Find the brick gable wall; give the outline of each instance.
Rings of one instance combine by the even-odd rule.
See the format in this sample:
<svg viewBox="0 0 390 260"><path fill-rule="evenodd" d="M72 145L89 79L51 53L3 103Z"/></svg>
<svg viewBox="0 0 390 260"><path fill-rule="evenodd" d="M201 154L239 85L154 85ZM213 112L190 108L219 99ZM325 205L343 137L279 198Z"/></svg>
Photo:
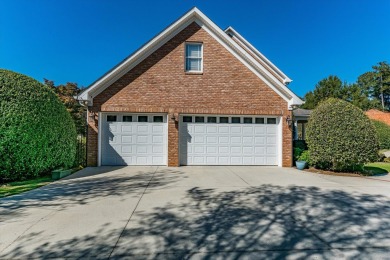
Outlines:
<svg viewBox="0 0 390 260"><path fill-rule="evenodd" d="M196 23L193 23L186 28L130 71L93 99L93 107L89 107L89 113L96 113L101 111L140 112L164 112L169 113L168 120L168 166L179 166L178 141L179 137L177 121L169 119L175 114L177 118L180 113L270 115L283 116L283 166L292 166L292 136L291 131L285 122L285 118L292 114L287 109L287 102L277 94ZM185 72L184 65L185 41L203 42L203 74L189 74ZM89 120L88 139L88 165L97 165L97 116L93 120Z"/></svg>

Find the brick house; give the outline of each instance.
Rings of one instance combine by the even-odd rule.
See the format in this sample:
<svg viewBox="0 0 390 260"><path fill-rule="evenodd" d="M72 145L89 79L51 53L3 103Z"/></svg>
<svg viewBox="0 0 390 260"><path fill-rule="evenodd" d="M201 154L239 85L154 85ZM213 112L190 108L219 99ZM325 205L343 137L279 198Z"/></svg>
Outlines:
<svg viewBox="0 0 390 260"><path fill-rule="evenodd" d="M275 165L288 167L292 165L292 132L291 127L292 107L304 102L285 86L292 81L231 27L223 31L201 12L197 8L193 8L150 41L96 81L78 96L79 101L88 107L87 165L91 166L110 165L166 165L170 166L191 165Z"/></svg>

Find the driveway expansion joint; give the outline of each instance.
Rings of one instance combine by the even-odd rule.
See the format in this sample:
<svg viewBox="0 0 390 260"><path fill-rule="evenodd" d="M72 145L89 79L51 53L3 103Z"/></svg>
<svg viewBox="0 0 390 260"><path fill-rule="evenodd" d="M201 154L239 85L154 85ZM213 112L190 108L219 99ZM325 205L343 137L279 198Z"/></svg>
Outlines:
<svg viewBox="0 0 390 260"><path fill-rule="evenodd" d="M140 202L145 193L153 179L155 175L158 170L159 166L157 166L157 167L153 173L152 177L149 179L148 183L144 189L138 201L126 223L117 240L115 244L108 257L108 259L110 259L112 254L117 246L118 243L120 239L123 235L133 215L137 209Z"/></svg>

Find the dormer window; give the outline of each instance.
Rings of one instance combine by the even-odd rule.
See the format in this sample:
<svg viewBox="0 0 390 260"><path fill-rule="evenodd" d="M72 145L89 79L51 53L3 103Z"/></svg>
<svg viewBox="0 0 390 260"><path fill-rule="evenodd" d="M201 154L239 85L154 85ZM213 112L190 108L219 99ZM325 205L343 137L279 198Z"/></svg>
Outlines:
<svg viewBox="0 0 390 260"><path fill-rule="evenodd" d="M202 72L203 68L203 48L202 43L186 43L185 48L185 68L186 72Z"/></svg>

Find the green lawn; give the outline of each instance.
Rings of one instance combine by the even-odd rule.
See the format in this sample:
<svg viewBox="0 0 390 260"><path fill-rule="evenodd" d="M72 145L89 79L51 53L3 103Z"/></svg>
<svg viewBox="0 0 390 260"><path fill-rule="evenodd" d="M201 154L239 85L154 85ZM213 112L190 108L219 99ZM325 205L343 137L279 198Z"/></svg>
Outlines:
<svg viewBox="0 0 390 260"><path fill-rule="evenodd" d="M53 181L50 175L46 177L43 177L31 180L22 181L12 182L2 185L0 185L0 198L17 194L37 188L48 184Z"/></svg>
<svg viewBox="0 0 390 260"><path fill-rule="evenodd" d="M377 162L373 163L370 163L365 165L364 168L366 171L370 172L370 175L381 174L389 173L390 171L390 163L382 162Z"/></svg>

